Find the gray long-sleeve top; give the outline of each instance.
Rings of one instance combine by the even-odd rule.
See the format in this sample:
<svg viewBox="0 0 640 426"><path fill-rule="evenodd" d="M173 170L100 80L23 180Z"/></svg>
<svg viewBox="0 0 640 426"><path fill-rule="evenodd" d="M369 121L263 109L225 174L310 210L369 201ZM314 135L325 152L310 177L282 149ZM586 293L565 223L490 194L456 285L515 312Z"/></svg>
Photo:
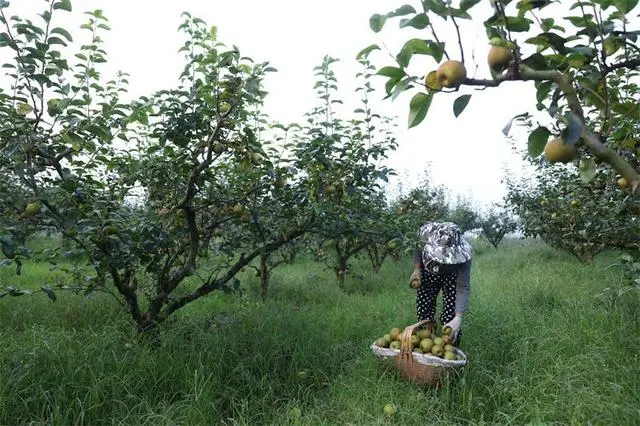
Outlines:
<svg viewBox="0 0 640 426"><path fill-rule="evenodd" d="M456 294L455 305L456 313L464 313L466 310L471 287L470 283L471 267L472 260L471 259L464 263L449 265L442 264L439 269L439 273L447 273L456 272ZM423 268L422 250L413 250L413 264L420 264Z"/></svg>

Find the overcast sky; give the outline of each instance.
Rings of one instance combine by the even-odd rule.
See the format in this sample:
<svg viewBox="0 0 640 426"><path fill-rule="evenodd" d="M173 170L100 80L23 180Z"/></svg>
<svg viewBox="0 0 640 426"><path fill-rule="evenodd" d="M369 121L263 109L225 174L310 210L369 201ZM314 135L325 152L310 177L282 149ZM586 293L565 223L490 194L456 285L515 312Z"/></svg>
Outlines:
<svg viewBox="0 0 640 426"><path fill-rule="evenodd" d="M369 17L374 13L385 13L404 3L385 0L326 0L319 2L292 0L231 0L225 1L179 0L73 0L73 14L61 13L59 19L64 15L64 23L76 28L86 19L81 12L101 8L110 21L111 31L103 35L109 60L104 77L111 77L119 69L130 74L130 91L133 96L146 95L156 90L174 87L183 66L182 57L177 51L184 41L184 36L176 30L181 21L180 13L186 11L217 27L220 41L238 46L242 54L259 61L269 60L279 71L268 76L265 86L269 92L265 112L272 118L284 123L302 122L302 115L315 104L313 67L319 64L326 53L341 60L335 68L342 91L341 96L350 110L356 107L355 75L359 68L354 56L369 44L384 42L395 54L409 37L431 37L416 30L399 30L397 20L388 22L383 32L376 34L369 29ZM416 91L409 92L393 101L381 101L381 91L374 99L378 112L397 117L399 147L387 163L401 174L406 185L414 184L422 177L425 165L430 162L434 181L447 185L453 195L468 195L482 204L500 200L505 190L500 183L505 165L518 172L523 166L500 131L513 115L534 109L535 95L533 85L526 83L507 83L498 88L479 91L468 87L461 91L473 95L467 108L457 120L452 113L453 100L461 94L441 94L434 99L426 121L417 127L407 130L408 102ZM486 56L488 48L482 21L490 15L489 2L482 2L478 9L483 17L472 24L462 21L469 74L484 78L489 78ZM34 17L46 6L44 0L12 0L8 13ZM440 38L447 43L451 59L460 57L451 24L435 22ZM412 61L412 68L419 76L438 66L431 57L421 56ZM386 53L378 52L370 57L377 66L394 65ZM380 77L377 81L380 86L386 81ZM82 33L74 30L77 39ZM524 146L526 138L519 143Z"/></svg>

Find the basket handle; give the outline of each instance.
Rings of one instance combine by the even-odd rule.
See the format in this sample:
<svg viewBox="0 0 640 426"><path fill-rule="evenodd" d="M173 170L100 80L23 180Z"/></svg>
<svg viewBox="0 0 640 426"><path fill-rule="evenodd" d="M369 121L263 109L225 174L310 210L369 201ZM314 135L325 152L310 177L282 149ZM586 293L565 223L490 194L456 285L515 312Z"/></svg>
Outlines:
<svg viewBox="0 0 640 426"><path fill-rule="evenodd" d="M406 327L403 331L403 337L401 343L400 353L399 356L405 360L410 363L413 361L413 357L412 352L413 346L411 342L411 337L413 333L414 329L426 323L431 322L428 320L423 320L417 323Z"/></svg>

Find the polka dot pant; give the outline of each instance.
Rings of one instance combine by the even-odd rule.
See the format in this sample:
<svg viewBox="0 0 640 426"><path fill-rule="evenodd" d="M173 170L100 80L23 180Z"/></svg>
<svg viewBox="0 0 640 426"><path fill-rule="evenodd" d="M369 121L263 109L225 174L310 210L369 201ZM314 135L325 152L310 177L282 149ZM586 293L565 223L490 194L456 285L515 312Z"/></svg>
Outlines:
<svg viewBox="0 0 640 426"><path fill-rule="evenodd" d="M442 290L443 304L443 309L439 318L442 326L453 319L455 315L456 289L457 273L448 273L440 274L430 273L423 269L421 272L421 287L417 290L416 305L416 309L418 321L435 319L436 301L438 293ZM458 342L461 336L461 331L458 332Z"/></svg>

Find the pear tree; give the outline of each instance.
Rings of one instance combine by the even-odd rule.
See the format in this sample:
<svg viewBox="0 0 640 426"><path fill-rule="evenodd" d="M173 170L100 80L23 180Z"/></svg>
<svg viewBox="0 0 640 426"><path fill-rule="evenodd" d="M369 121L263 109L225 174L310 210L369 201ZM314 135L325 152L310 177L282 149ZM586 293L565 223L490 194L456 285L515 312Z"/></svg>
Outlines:
<svg viewBox="0 0 640 426"><path fill-rule="evenodd" d="M291 179L296 170L279 165L276 147L258 137L259 127L256 121L266 93L261 82L273 68L266 62L258 63L218 40L216 28L208 26L203 20L184 12L179 29L186 39L180 51L184 56L184 67L175 86L132 101L124 100L129 80L123 71L110 78L102 74L104 65L108 61L101 35L110 29L108 18L99 10L90 12L79 33L58 25L60 14L73 12L70 0L54 0L34 19L12 15L9 3L0 1L0 48L12 57L3 67L7 74L0 92L0 161L3 179L1 199L14 201L0 223L5 267L31 257L51 263L51 268L68 268L57 260L62 247L52 248L53 253L39 253L29 248L25 235L37 231L52 232L64 239L86 264L70 276L74 281L63 284L48 281L39 289L54 301L58 290L107 293L117 299L138 330L146 335L186 305L215 291L233 292L239 289L238 273L250 263L303 235L314 222L316 213L308 201L308 179ZM16 296L34 291L3 283L0 294ZM270 213L278 211L277 221Z"/></svg>
<svg viewBox="0 0 640 426"><path fill-rule="evenodd" d="M320 65L315 68L318 105L307 114L307 125L301 127L292 134L291 139L294 166L302 170L309 180L311 189L310 195L318 210L316 225L311 231L314 250L314 254L334 272L340 286L344 285L345 277L350 269L349 262L354 257L363 254L365 249L380 237L380 229L388 229L381 222L386 201L382 185L394 172L382 163L397 144L392 132L389 119L375 113L369 99L372 88L369 81L373 73L372 66L365 60L360 60L361 70L357 76L362 82L356 91L359 97L359 105L347 119L343 118L338 108L344 102L336 96L339 88L337 79L332 67L336 60L327 55Z"/></svg>

